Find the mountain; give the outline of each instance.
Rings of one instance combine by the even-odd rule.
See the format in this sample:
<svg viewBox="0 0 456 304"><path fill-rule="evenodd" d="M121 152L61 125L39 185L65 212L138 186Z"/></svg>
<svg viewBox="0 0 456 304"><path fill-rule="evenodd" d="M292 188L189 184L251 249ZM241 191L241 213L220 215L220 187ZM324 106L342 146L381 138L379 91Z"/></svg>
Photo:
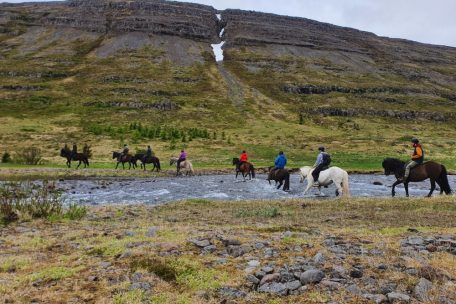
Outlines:
<svg viewBox="0 0 456 304"><path fill-rule="evenodd" d="M424 142L429 158L443 161L456 168L453 150L456 132L456 48L423 44L411 41L376 36L371 33L300 18L237 10L218 11L210 6L167 1L106 1L79 0L75 1L12 4L0 4L0 100L2 104L0 153L19 151L32 145L41 147L48 162L59 162L58 149L65 143L91 143L96 161L107 161L111 151L125 141L139 149L151 142L158 155L167 157L186 146L194 160L202 166L224 166L242 149L247 149L256 161L267 163L280 150L285 150L296 164L311 161L319 144L328 146L337 165L360 169L379 168L379 162L385 155L404 156L409 153L409 137L418 136ZM211 45L223 42L224 61L216 63Z"/></svg>

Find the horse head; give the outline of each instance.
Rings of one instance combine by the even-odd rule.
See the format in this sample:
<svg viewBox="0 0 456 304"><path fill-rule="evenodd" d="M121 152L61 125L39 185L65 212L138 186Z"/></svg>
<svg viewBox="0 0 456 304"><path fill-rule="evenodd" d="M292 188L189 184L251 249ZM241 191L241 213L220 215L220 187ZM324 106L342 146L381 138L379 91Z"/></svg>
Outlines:
<svg viewBox="0 0 456 304"><path fill-rule="evenodd" d="M177 162L176 158L170 158L170 166L171 166Z"/></svg>
<svg viewBox="0 0 456 304"><path fill-rule="evenodd" d="M391 158L387 158L382 162L382 166L384 169L384 174L388 176L389 175L396 173L394 172L399 172L404 169L405 163L399 160L400 159Z"/></svg>
<svg viewBox="0 0 456 304"><path fill-rule="evenodd" d="M239 158L233 158L232 164L235 165L239 164L240 161Z"/></svg>
<svg viewBox="0 0 456 304"><path fill-rule="evenodd" d="M118 157L120 153L116 152L117 151L112 151L113 155L112 153L112 159L114 159Z"/></svg>

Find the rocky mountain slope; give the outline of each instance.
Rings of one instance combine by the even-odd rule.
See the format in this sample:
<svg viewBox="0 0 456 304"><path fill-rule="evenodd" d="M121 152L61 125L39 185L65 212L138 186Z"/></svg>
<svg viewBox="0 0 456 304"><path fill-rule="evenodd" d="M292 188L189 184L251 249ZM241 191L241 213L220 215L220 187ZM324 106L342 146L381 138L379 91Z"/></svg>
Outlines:
<svg viewBox="0 0 456 304"><path fill-rule="evenodd" d="M285 148L297 157L304 158L322 142L345 154L342 158L350 158L359 153L378 153L377 145L389 149L388 153L405 153L403 142L412 135L425 137L435 159L446 159L453 143L456 96L456 49L376 36L370 33L299 18L236 10L218 11L212 7L196 4L154 0L146 1L108 1L78 0L74 1L13 4L0 4L0 99L4 109L0 117L2 123L0 152L6 150L14 151L32 143L44 142L48 159L54 161L56 146L69 141L91 142L100 158L107 158L107 152L125 140L140 145L153 140L159 151L174 151L183 145L192 147L198 154L204 151L216 158L230 159L221 150L235 152L242 147L247 147L260 159L269 159L279 148ZM178 129L180 135L161 134L150 136L128 126L137 121L153 129L159 126ZM183 134L190 128L202 128L214 135L211 143L198 139L189 144ZM224 40L224 62L216 63L211 46ZM210 164L211 159L199 159Z"/></svg>

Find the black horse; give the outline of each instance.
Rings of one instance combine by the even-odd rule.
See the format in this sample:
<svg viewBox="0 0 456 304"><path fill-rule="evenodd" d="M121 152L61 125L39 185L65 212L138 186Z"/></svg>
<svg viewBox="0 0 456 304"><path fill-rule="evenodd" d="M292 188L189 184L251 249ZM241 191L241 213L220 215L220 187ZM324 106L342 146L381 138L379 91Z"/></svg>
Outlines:
<svg viewBox="0 0 456 304"><path fill-rule="evenodd" d="M146 170L146 164L153 164L153 167L152 172L156 169L157 173L158 172L161 170L160 159L154 156L148 157L145 154L141 153L137 153L134 157L134 167L135 167L138 165L135 163L139 160L141 163L141 168L145 170Z"/></svg>
<svg viewBox="0 0 456 304"><path fill-rule="evenodd" d="M67 160L66 164L68 168L71 168L71 161L77 161L79 162L77 168L76 166L77 170L81 164L82 163L84 163L84 168L88 167L89 166L89 162L88 158L85 154L81 153L72 154L74 153L68 148L62 148L60 154L60 156L66 158Z"/></svg>
<svg viewBox="0 0 456 304"><path fill-rule="evenodd" d="M288 170L284 169L274 169L274 167L270 167L269 170L268 178L267 179L270 184L271 179L272 180L279 184L276 189L280 189L283 184L283 190L285 191L289 191L290 189L290 173Z"/></svg>
<svg viewBox="0 0 456 304"><path fill-rule="evenodd" d="M239 158L233 158L233 160L232 164L236 166L236 180L237 178L239 173L241 173L245 182L245 178L248 174L250 180L253 178L255 178L255 170L254 165L248 162L245 162L241 165L239 167L240 162Z"/></svg>
<svg viewBox="0 0 456 304"><path fill-rule="evenodd" d="M436 182L440 188L440 195L444 192L448 195L452 193L448 180L447 173L445 166L433 161L426 162L417 166L411 170L409 178L405 181L401 180L404 176L406 163L398 159L388 158L383 161L382 165L384 169L385 175L394 174L397 180L392 187L392 196L395 197L395 187L399 184L404 183L407 198L409 195L408 186L409 182L420 182L429 178L431 182L431 188L428 197L431 197L436 187Z"/></svg>
<svg viewBox="0 0 456 304"><path fill-rule="evenodd" d="M127 163L129 164L129 168L128 168L130 171L132 164L134 169L136 165L135 163L135 159L134 156L130 155L131 154L124 155L121 153L114 151L113 150L112 159L117 159L117 164L115 168L116 170L121 162L122 164L123 169L125 169L125 163Z"/></svg>

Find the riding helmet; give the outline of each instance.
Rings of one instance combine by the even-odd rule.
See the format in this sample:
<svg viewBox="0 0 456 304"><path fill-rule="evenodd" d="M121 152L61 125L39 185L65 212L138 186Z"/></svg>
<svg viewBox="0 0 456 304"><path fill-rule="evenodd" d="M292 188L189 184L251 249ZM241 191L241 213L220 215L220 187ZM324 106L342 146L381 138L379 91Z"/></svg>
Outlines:
<svg viewBox="0 0 456 304"><path fill-rule="evenodd" d="M417 138L413 137L411 141L413 143L418 144L419 142L419 140Z"/></svg>
<svg viewBox="0 0 456 304"><path fill-rule="evenodd" d="M285 152L281 151L280 150L279 155L283 155L284 153Z"/></svg>
<svg viewBox="0 0 456 304"><path fill-rule="evenodd" d="M318 148L318 150L324 152L325 151L325 147L322 146Z"/></svg>

